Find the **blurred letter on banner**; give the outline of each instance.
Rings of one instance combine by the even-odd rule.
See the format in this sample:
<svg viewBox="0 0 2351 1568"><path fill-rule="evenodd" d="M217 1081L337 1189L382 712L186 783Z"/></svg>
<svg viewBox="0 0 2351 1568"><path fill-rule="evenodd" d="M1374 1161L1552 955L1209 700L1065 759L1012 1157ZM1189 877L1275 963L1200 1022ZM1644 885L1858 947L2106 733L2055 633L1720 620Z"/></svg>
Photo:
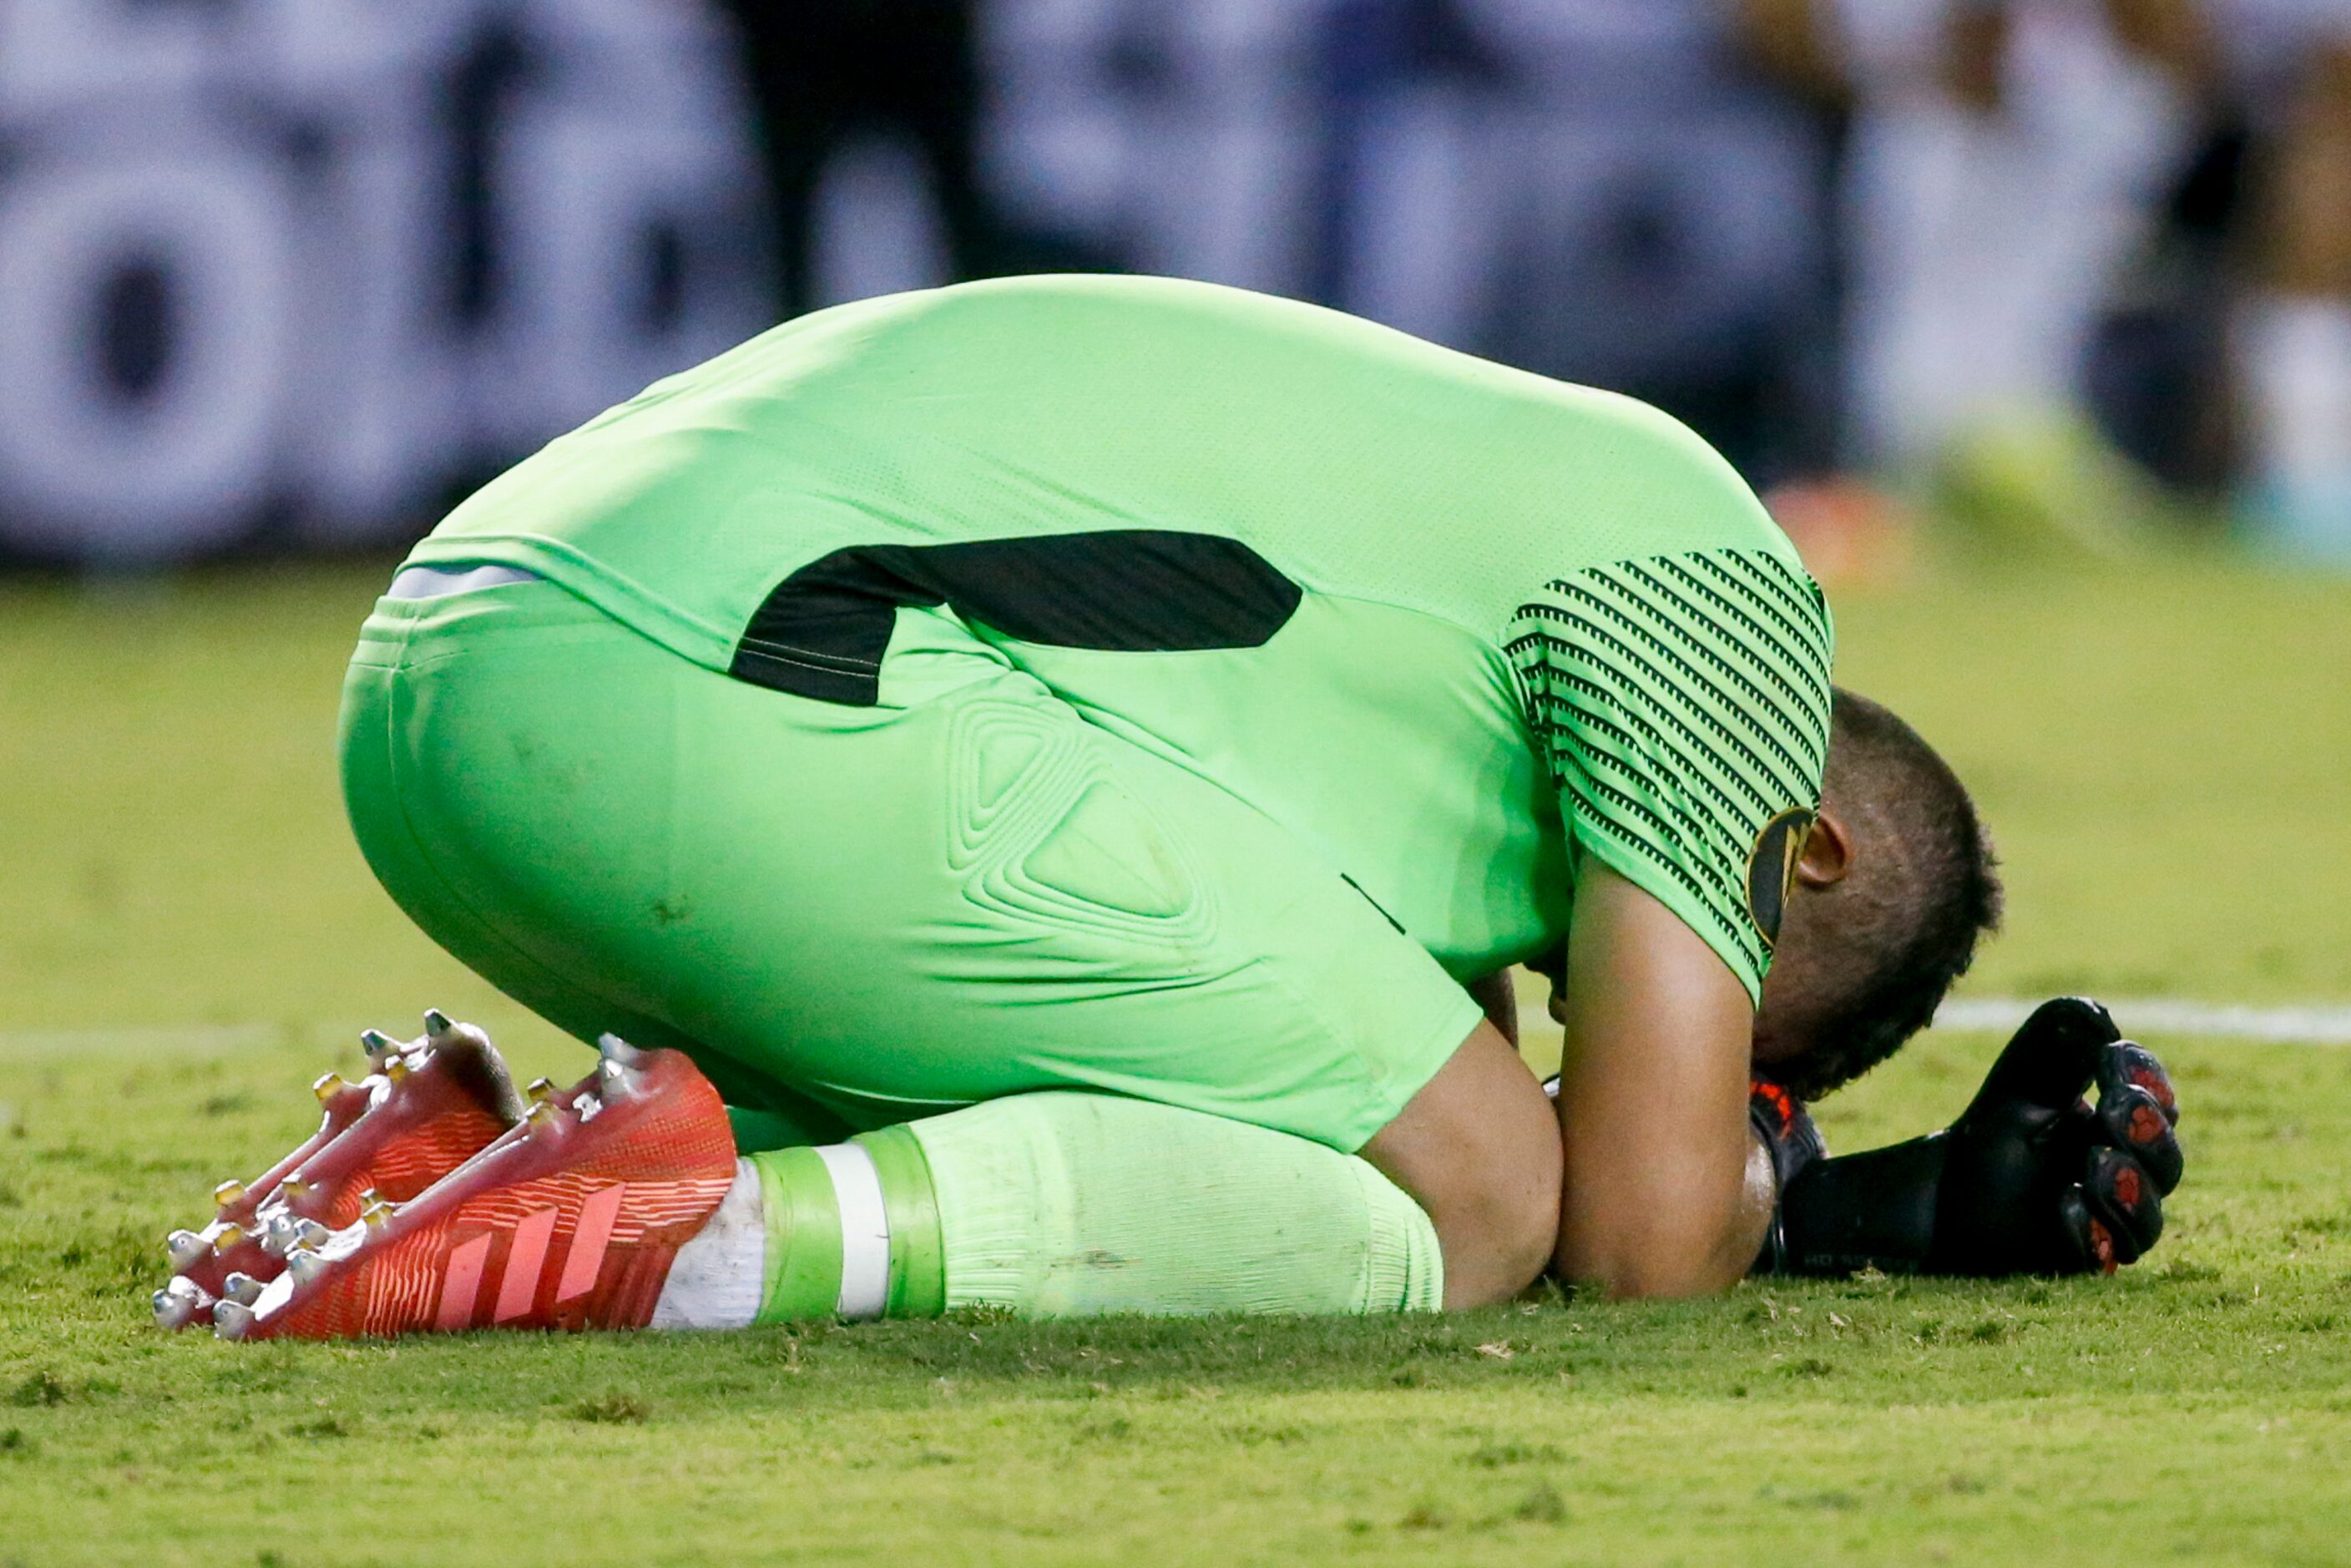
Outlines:
<svg viewBox="0 0 2351 1568"><path fill-rule="evenodd" d="M496 467L653 381L746 337L764 323L757 183L723 33L700 7L667 0L5 0L0 16L0 555L121 562L175 559L235 542L272 520L278 537L343 542L421 533L450 481Z"/></svg>

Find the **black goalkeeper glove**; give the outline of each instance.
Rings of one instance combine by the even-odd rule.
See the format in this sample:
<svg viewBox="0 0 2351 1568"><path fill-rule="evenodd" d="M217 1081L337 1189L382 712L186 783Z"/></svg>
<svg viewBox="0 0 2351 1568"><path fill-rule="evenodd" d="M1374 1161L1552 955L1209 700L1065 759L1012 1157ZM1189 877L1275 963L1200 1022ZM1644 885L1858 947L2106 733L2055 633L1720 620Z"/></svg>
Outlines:
<svg viewBox="0 0 2351 1568"><path fill-rule="evenodd" d="M1869 1266L1889 1271L1980 1276L2109 1272L2143 1256L2162 1233L2161 1196L2174 1190L2183 1168L2174 1092L2158 1061L2142 1047L2123 1039L2105 1008L2084 998L2046 1002L2025 1022L2001 1053L1973 1102L1948 1130L1908 1142L1838 1158L1807 1157L1792 1130L1775 1134L1760 1110L1752 1117L1782 1168L1779 1203L1759 1270L1807 1274L1843 1274ZM1787 1127L1810 1123L1794 1102ZM2082 1097L2095 1083L2099 1094L2095 1109Z"/></svg>

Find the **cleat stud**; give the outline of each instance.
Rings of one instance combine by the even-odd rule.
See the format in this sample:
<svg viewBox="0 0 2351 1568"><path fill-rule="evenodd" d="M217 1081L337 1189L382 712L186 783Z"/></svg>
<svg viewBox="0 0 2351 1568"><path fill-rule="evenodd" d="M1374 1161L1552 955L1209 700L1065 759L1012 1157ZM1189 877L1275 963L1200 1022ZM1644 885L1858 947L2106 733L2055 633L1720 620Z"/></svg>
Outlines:
<svg viewBox="0 0 2351 1568"><path fill-rule="evenodd" d="M525 1114L525 1123L536 1131L552 1128L558 1123L559 1115L557 1107L549 1100L535 1100L529 1106Z"/></svg>
<svg viewBox="0 0 2351 1568"><path fill-rule="evenodd" d="M573 1108L582 1124L592 1120L604 1109L603 1102L593 1094L583 1094L575 1103Z"/></svg>
<svg viewBox="0 0 2351 1568"><path fill-rule="evenodd" d="M308 1195L312 1189L312 1183L295 1176L289 1176L281 1181L277 1188L277 1196L288 1203L295 1201Z"/></svg>
<svg viewBox="0 0 2351 1568"><path fill-rule="evenodd" d="M305 1218L298 1221L294 1228L293 1242L288 1249L289 1253L298 1247L314 1249L324 1245L333 1233L329 1228L318 1220Z"/></svg>
<svg viewBox="0 0 2351 1568"><path fill-rule="evenodd" d="M376 1228L389 1222L397 1212L397 1207L371 1191L363 1196L360 1218L371 1228Z"/></svg>
<svg viewBox="0 0 2351 1568"><path fill-rule="evenodd" d="M211 1249L217 1255L225 1254L247 1239L247 1233L244 1227L233 1222L221 1224L212 1234Z"/></svg>
<svg viewBox="0 0 2351 1568"><path fill-rule="evenodd" d="M643 1065L646 1054L615 1034L608 1033L600 1036L598 1043L600 1052L607 1061L616 1061L625 1067L635 1068Z"/></svg>
<svg viewBox="0 0 2351 1568"><path fill-rule="evenodd" d="M223 1297L225 1301L246 1306L254 1305L263 1292L266 1283L243 1271L232 1271L224 1281Z"/></svg>
<svg viewBox="0 0 2351 1568"><path fill-rule="evenodd" d="M253 1323L256 1314L251 1305L233 1301L225 1301L216 1305L214 1311L214 1326L216 1336L228 1341L244 1338Z"/></svg>
<svg viewBox="0 0 2351 1568"><path fill-rule="evenodd" d="M311 1086L315 1095L322 1104L330 1102L350 1086L345 1079L338 1072L330 1070L316 1080Z"/></svg>
<svg viewBox="0 0 2351 1568"><path fill-rule="evenodd" d="M213 1298L186 1276L175 1276L165 1287L154 1292L152 1299L153 1310L159 1326L167 1330L175 1330L184 1326L199 1312L213 1304Z"/></svg>
<svg viewBox="0 0 2351 1568"><path fill-rule="evenodd" d="M370 1029L362 1031L360 1040L364 1051L372 1063L396 1052L398 1044L380 1030Z"/></svg>
<svg viewBox="0 0 2351 1568"><path fill-rule="evenodd" d="M608 1102L629 1098L638 1091L640 1074L619 1060L609 1057L599 1063L597 1073L601 1097Z"/></svg>
<svg viewBox="0 0 2351 1568"><path fill-rule="evenodd" d="M542 1076L533 1081L528 1085L525 1092L528 1100L534 1104L548 1103L558 1092L558 1086L551 1079Z"/></svg>
<svg viewBox="0 0 2351 1568"><path fill-rule="evenodd" d="M265 1252L282 1259L291 1249L296 1239L297 1222L291 1213L282 1208L273 1211L267 1218L259 1237L259 1243Z"/></svg>
<svg viewBox="0 0 2351 1568"><path fill-rule="evenodd" d="M395 1052L382 1062L380 1070L387 1080L394 1084L401 1082L408 1076L412 1070L410 1060Z"/></svg>
<svg viewBox="0 0 2351 1568"><path fill-rule="evenodd" d="M325 1272L329 1265L329 1260L315 1250L301 1249L291 1252L287 1260L288 1272L298 1286L308 1286Z"/></svg>
<svg viewBox="0 0 2351 1568"><path fill-rule="evenodd" d="M246 1187L242 1182L233 1179L221 1181L214 1189L213 1196L217 1208L224 1211L241 1201L246 1195Z"/></svg>
<svg viewBox="0 0 2351 1568"><path fill-rule="evenodd" d="M192 1266L210 1252L210 1243L196 1232L183 1228L172 1231L166 1239L165 1251L175 1273Z"/></svg>
<svg viewBox="0 0 2351 1568"><path fill-rule="evenodd" d="M428 1040L437 1046L443 1042L455 1027L449 1017L439 1009L428 1009L423 1015L423 1021Z"/></svg>

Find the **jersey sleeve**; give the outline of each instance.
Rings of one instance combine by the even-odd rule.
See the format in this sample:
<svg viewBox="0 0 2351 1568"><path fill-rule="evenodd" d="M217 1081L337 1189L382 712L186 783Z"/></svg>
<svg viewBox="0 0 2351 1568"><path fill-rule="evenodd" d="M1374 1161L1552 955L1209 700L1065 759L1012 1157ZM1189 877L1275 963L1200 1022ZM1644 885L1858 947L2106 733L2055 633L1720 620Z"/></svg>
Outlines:
<svg viewBox="0 0 2351 1568"><path fill-rule="evenodd" d="M1698 934L1758 999L1797 858L1819 802L1830 718L1833 628L1823 593L1810 577L1770 550L1721 548L1593 566L1551 581L1516 612L1506 637L1531 728L1547 758L1577 858L1591 854L1662 902Z"/></svg>

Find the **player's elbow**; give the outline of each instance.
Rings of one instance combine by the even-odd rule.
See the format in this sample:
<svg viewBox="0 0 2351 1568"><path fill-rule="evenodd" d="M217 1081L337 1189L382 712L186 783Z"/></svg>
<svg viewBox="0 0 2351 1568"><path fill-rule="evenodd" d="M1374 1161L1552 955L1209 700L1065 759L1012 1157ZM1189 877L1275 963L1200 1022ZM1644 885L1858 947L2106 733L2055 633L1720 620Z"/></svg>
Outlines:
<svg viewBox="0 0 2351 1568"><path fill-rule="evenodd" d="M1628 1218L1620 1222L1571 1218L1562 1226L1552 1265L1562 1281L1596 1291L1611 1299L1646 1300L1678 1299L1717 1293L1736 1282L1745 1272L1743 1262L1735 1259L1728 1238L1706 1234L1699 1226L1658 1224L1646 1218Z"/></svg>
<svg viewBox="0 0 2351 1568"><path fill-rule="evenodd" d="M1629 1260L1601 1285L1610 1300L1676 1300L1715 1294L1728 1289L1740 1276L1736 1270L1726 1274L1708 1260L1685 1264L1668 1260L1645 1259Z"/></svg>

